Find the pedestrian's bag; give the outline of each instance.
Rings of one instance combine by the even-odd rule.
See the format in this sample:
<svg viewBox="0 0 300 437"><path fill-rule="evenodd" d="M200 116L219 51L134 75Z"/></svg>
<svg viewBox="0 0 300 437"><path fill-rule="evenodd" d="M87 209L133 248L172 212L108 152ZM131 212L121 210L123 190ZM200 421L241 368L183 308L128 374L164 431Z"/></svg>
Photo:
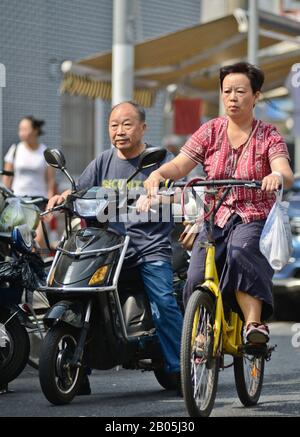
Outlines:
<svg viewBox="0 0 300 437"><path fill-rule="evenodd" d="M289 201L282 201L283 188L283 184L280 192L276 194L276 200L268 216L261 235L259 244L260 250L267 259L269 263L274 270L281 270L288 262L293 250L291 229L288 214Z"/></svg>

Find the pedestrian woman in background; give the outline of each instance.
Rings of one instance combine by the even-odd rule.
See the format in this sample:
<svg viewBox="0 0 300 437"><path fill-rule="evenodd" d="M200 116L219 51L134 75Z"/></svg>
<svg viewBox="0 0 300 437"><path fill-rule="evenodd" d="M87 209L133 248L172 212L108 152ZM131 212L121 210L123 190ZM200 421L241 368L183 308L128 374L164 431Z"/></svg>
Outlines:
<svg viewBox="0 0 300 437"><path fill-rule="evenodd" d="M39 141L39 137L43 134L42 127L45 121L36 119L32 116L26 116L19 121L18 134L20 140L17 144L13 144L9 149L4 159L4 169L15 173L13 177L3 176L3 182L6 187L12 189L15 195L20 196L29 196L33 198L39 197L50 198L55 194L55 184L54 169L48 166L44 158L45 145ZM37 227L37 235L36 239L41 247L45 247L41 224ZM45 208L46 202L40 205L41 210Z"/></svg>

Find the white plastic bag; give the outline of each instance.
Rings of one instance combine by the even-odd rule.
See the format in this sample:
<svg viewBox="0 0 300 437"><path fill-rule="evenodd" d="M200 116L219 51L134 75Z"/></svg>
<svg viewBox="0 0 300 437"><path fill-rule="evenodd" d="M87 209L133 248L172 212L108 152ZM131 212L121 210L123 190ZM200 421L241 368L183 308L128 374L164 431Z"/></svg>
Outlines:
<svg viewBox="0 0 300 437"><path fill-rule="evenodd" d="M282 195L283 191L282 188L280 193L276 194L276 201L269 214L263 229L260 239L260 250L267 259L269 263L274 270L281 270L288 262L293 250L291 229L288 214L289 202L282 201Z"/></svg>
<svg viewBox="0 0 300 437"><path fill-rule="evenodd" d="M0 231L10 232L16 226L25 223L26 219L22 207L21 202L19 198L15 197L16 198L10 198L7 200L8 204L3 211L0 218Z"/></svg>
<svg viewBox="0 0 300 437"><path fill-rule="evenodd" d="M40 217L39 215L40 211L36 205L32 204L27 205L23 203L20 198L17 197L7 198L7 204L6 206L0 215L0 231L11 232L14 227L20 225L27 224L30 229L36 229L39 223Z"/></svg>

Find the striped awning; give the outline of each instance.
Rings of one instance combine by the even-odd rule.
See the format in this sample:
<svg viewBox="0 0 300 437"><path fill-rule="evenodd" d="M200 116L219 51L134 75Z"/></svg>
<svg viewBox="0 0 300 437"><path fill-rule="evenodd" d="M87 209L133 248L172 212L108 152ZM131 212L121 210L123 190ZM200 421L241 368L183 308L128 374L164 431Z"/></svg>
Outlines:
<svg viewBox="0 0 300 437"><path fill-rule="evenodd" d="M112 86L111 82L100 80L93 79L86 76L82 76L71 73L66 73L62 82L60 89L61 93L67 93L71 95L75 95L84 96L93 99L100 98L104 100L111 100L112 90ZM154 103L156 91L152 89L146 88L136 88L134 91L134 100L138 103L145 107L151 107Z"/></svg>
<svg viewBox="0 0 300 437"><path fill-rule="evenodd" d="M205 100L215 103L219 102L219 91L218 74L220 66L229 62L247 59L248 20L246 11L238 9L232 14L204 23L193 26L136 44L134 50L134 80L135 86L134 99L143 106L150 107L154 102L156 92L170 84L177 86L177 93L190 97L196 93ZM62 91L94 98L111 99L111 91L112 51L108 51L87 57L76 62L73 69L65 76L62 86ZM279 41L295 41L299 50L300 25L297 21L259 10L259 50L268 49L277 45ZM270 57L262 53L259 62L266 71L265 91L283 85L293 63L299 62L299 52L290 50L286 55ZM77 72L83 70L83 74Z"/></svg>

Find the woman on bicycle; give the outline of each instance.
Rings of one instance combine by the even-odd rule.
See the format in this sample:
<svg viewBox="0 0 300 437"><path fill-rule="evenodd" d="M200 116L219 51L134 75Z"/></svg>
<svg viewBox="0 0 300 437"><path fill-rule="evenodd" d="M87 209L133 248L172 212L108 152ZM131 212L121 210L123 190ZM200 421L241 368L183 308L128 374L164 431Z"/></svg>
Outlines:
<svg viewBox="0 0 300 437"><path fill-rule="evenodd" d="M149 204L157 191L159 183L167 179L177 180L189 174L195 166L202 163L208 179L231 179L262 180L262 189L255 190L239 187L233 188L216 215L215 220L214 235L216 243L216 260L223 297L230 305L232 309L241 313L244 317L246 341L256 343L264 343L269 341L269 328L263 323L273 312L272 281L273 271L267 260L259 250L259 240L266 219L275 201L275 191L280 187L282 179L285 188L292 187L293 175L289 163L289 155L285 141L274 126L254 118L253 109L259 97L264 80L264 73L257 67L245 62L241 62L220 69L220 86L226 115L212 120L202 125L190 138L182 148L178 156L152 173L144 183L149 195ZM198 244L205 236L204 228L195 240L193 247L184 296L185 304L197 285L204 280L205 249Z"/></svg>

